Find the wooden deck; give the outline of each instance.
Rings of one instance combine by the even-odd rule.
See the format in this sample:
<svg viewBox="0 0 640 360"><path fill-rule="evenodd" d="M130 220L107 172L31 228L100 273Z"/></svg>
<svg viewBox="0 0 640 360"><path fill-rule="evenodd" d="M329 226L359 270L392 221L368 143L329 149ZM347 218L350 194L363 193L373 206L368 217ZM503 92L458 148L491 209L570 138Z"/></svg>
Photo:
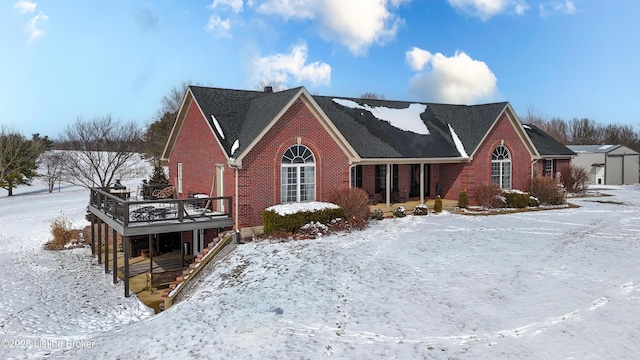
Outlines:
<svg viewBox="0 0 640 360"><path fill-rule="evenodd" d="M108 189L92 188L88 210L103 222L107 224L123 236L131 236L186 231L211 228L224 228L233 226L232 207L232 197L216 197L173 199L161 199L137 201L132 201L113 194Z"/></svg>

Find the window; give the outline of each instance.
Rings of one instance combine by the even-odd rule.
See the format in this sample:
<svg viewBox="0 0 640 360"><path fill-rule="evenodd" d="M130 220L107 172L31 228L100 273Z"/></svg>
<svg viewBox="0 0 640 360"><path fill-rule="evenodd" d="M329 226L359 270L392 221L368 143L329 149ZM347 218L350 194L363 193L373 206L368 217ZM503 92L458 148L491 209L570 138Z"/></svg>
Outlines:
<svg viewBox="0 0 640 360"><path fill-rule="evenodd" d="M354 187L362 188L362 165L356 165L351 168L351 186Z"/></svg>
<svg viewBox="0 0 640 360"><path fill-rule="evenodd" d="M386 191L386 174L387 166L385 165L376 165L375 168L375 192L378 193L383 193L383 195Z"/></svg>
<svg viewBox="0 0 640 360"><path fill-rule="evenodd" d="M491 178L492 182L498 186L503 189L511 189L511 163L509 150L504 146L500 145L493 151L491 165Z"/></svg>
<svg viewBox="0 0 640 360"><path fill-rule="evenodd" d="M550 160L545 160L544 165L544 176L549 177L553 177L555 172L554 169L554 160L552 159L548 159Z"/></svg>
<svg viewBox="0 0 640 360"><path fill-rule="evenodd" d="M281 163L281 202L285 203L311 201L315 201L315 160L312 152L306 147L302 145L294 145L285 151Z"/></svg>

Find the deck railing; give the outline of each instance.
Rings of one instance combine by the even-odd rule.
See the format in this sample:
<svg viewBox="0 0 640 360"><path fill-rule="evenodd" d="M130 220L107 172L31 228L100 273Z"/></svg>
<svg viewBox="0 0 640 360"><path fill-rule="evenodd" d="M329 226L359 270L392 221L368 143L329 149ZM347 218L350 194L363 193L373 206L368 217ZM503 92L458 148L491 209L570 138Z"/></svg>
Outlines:
<svg viewBox="0 0 640 360"><path fill-rule="evenodd" d="M205 197L178 199L137 200L131 201L120 195L111 193L113 189L107 188L91 188L90 205L96 208L101 212L120 223L125 227L132 225L172 221L186 222L206 218L232 217L232 200L231 196L221 197Z"/></svg>

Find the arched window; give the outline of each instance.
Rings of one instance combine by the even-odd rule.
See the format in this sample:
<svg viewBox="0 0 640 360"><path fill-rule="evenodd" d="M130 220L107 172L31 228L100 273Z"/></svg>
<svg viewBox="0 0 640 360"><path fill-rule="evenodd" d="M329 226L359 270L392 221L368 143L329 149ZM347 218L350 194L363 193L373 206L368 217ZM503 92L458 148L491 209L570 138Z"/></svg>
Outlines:
<svg viewBox="0 0 640 360"><path fill-rule="evenodd" d="M498 186L503 189L511 189L511 163L509 150L504 146L500 145L493 151L491 165L491 174L492 182Z"/></svg>
<svg viewBox="0 0 640 360"><path fill-rule="evenodd" d="M314 156L310 149L302 145L294 145L285 151L281 163L281 202L285 203L311 201L315 201L315 161Z"/></svg>

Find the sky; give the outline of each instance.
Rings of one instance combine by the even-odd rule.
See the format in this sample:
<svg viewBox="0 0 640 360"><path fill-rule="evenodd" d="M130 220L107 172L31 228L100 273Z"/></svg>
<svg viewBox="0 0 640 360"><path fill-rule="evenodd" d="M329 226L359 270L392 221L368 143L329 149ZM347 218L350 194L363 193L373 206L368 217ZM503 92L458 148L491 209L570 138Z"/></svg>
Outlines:
<svg viewBox="0 0 640 360"><path fill-rule="evenodd" d="M156 120L162 97L182 82L225 88L256 90L262 81L275 81L288 88L304 86L313 94L355 98L371 91L391 100L468 104L509 101L521 117L530 111L549 118L589 118L601 123L627 124L640 131L640 117L636 112L640 83L640 71L637 67L640 1L632 0L604 1L568 0L257 0L158 1L118 0L103 2L1 0L0 13L0 124L26 134L38 133L54 138L76 119L89 119L109 115L122 121L135 121L142 126Z"/></svg>

